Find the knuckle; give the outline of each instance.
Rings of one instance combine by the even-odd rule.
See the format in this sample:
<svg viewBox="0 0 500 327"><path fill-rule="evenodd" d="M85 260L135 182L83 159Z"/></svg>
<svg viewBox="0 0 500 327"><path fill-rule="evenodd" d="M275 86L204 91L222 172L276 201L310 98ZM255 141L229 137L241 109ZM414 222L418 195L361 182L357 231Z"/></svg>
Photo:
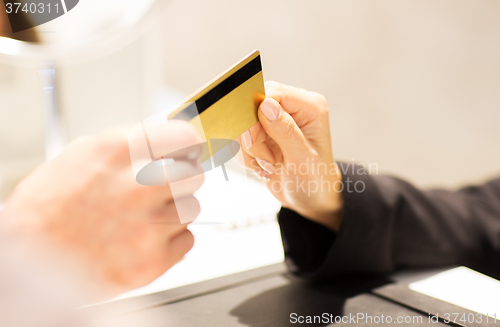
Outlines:
<svg viewBox="0 0 500 327"><path fill-rule="evenodd" d="M312 92L314 99L314 103L320 112L325 113L323 112L328 112L328 104L326 98L321 94L314 92Z"/></svg>
<svg viewBox="0 0 500 327"><path fill-rule="evenodd" d="M182 197L194 194L202 185L204 181L204 174L200 173L195 175L191 174L180 177L176 179L172 178L172 179L168 181L168 185L171 190L172 197L178 196L177 197L181 196Z"/></svg>
<svg viewBox="0 0 500 327"><path fill-rule="evenodd" d="M200 214L201 210L201 206L197 198L193 196L191 196L187 198L187 204L192 213L194 217L196 217Z"/></svg>
<svg viewBox="0 0 500 327"><path fill-rule="evenodd" d="M184 254L188 253L192 248L194 245L194 237L192 233L188 230L185 230L187 231L183 233L184 238L184 242L183 243L184 248L183 250Z"/></svg>
<svg viewBox="0 0 500 327"><path fill-rule="evenodd" d="M202 173L197 175L192 178L193 180L192 185L193 183L193 194L196 190L200 189L204 182L205 178L204 173Z"/></svg>
<svg viewBox="0 0 500 327"><path fill-rule="evenodd" d="M295 134L295 132L296 132L294 123L290 120L285 120L284 123L281 128L281 133L284 137L288 138L292 138Z"/></svg>
<svg viewBox="0 0 500 327"><path fill-rule="evenodd" d="M189 147L201 144L202 140L196 129L189 123L180 120L172 120L165 123L155 123L147 125L145 129L147 137L151 146L155 159L165 155L169 155L178 151L187 151Z"/></svg>
<svg viewBox="0 0 500 327"><path fill-rule="evenodd" d="M128 139L125 134L116 132L111 132L105 134L101 137L96 140L96 150L99 157L107 162L111 162L113 163L121 161L125 158L129 158L129 146Z"/></svg>
<svg viewBox="0 0 500 327"><path fill-rule="evenodd" d="M77 145L86 143L90 141L94 137L90 136L80 136L75 138L68 143L68 147L72 147Z"/></svg>

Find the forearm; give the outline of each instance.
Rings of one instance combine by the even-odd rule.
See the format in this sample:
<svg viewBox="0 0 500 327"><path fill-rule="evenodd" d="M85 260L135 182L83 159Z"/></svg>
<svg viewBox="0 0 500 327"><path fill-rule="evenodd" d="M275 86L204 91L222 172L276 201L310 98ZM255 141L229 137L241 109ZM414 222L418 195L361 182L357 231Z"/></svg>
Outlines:
<svg viewBox="0 0 500 327"><path fill-rule="evenodd" d="M343 171L344 191L344 205L339 233L330 237L331 245L321 263L316 263L317 269L313 272L309 272L307 276L315 276L348 273L387 273L401 267L420 267L457 264L466 265L493 274L500 268L494 264L500 255L499 241L500 235L494 233L500 229L500 178L480 187L468 188L455 192L437 190L429 191L421 191L401 180L393 177L359 174L360 170L356 169L355 174L349 169ZM291 228L283 215L280 219L284 240L288 245L289 253L298 252L289 249L305 247L292 240L286 230ZM358 191L351 187L358 181ZM351 183L350 193L347 187ZM290 256L289 261L295 260Z"/></svg>

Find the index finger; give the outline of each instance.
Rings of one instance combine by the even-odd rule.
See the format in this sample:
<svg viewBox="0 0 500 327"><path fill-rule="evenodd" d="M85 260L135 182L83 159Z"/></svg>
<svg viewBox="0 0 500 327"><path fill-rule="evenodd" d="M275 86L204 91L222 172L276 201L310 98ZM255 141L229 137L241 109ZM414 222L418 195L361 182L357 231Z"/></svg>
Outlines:
<svg viewBox="0 0 500 327"><path fill-rule="evenodd" d="M286 112L292 116L299 128L313 122L317 122L322 112L329 111L323 96L317 93L271 81L265 81L266 96L275 99L282 107Z"/></svg>

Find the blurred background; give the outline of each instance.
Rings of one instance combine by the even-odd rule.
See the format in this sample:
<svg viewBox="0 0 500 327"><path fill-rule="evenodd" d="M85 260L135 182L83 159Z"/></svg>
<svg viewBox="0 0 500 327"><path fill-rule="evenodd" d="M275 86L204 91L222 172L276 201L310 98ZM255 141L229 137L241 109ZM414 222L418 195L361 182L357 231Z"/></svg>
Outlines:
<svg viewBox="0 0 500 327"><path fill-rule="evenodd" d="M396 174L422 186L452 187L477 182L500 172L500 127L500 1L426 0L369 1L361 0L337 1L254 1L247 3L224 0L202 1L172 1L164 20L165 37L169 50L166 54L165 83L187 93L202 84L237 58L257 47L261 51L265 78L319 92L327 98L330 107L334 154L338 160L378 163L381 172Z"/></svg>
<svg viewBox="0 0 500 327"><path fill-rule="evenodd" d="M112 47L75 48L70 57L83 57L62 60L58 69L59 103L69 139L98 132L117 124L135 124L156 111L170 108L254 49L261 50L264 78L323 93L329 102L334 154L337 160L378 164L379 173L395 174L423 187L440 187L453 188L472 183L478 183L500 172L500 127L500 2L495 0L412 0L372 1L366 0L268 1L256 0L249 2L222 0L203 1L185 0L158 1L163 5L146 16L147 24L128 30L130 34ZM4 199L18 181L44 160L43 125L43 102L38 67L9 64L0 60L0 198ZM282 260L278 228L272 217L280 205L267 197L265 187L256 181L251 181L255 197L248 200L261 203L262 212L253 214L259 219L238 221L237 214L228 215L229 228L211 228L216 234L200 233L205 253L197 242L190 258L167 273L169 277L154 285L164 288L192 281L200 277L185 277L188 270L192 272L208 251L225 252L219 263L241 260L229 270L211 270L209 261L204 261L210 277ZM119 2L85 0L59 20L39 26L38 30L42 38L78 44L84 43L77 33L83 30L97 33L119 12L110 4ZM103 8L92 20L77 18L86 9ZM215 247L214 239L221 233L228 236ZM240 245L231 250L227 248L239 240Z"/></svg>

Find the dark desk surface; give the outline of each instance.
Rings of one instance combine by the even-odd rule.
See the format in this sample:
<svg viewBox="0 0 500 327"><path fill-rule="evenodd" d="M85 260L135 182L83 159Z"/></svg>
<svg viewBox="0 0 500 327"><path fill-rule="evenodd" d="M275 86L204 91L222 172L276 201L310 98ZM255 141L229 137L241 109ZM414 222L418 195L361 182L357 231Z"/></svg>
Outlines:
<svg viewBox="0 0 500 327"><path fill-rule="evenodd" d="M117 315L128 322L137 321L137 326L181 326L291 326L290 317L292 313L302 316L320 316L325 313L335 316L348 316L361 313L375 317L390 316L395 320L398 316L411 317L415 323L403 324L407 326L434 326L443 324L429 322L428 314L411 309L411 303L420 302L433 306L424 295L418 294L416 299L410 299L409 306L398 304L398 293L403 290L386 278L374 276L353 276L340 278L328 283L305 283L294 278L287 273L284 263L269 266L161 292L144 296L107 303L94 308L121 314ZM363 321L356 323L339 323L334 325L352 325L380 326L385 324ZM330 324L318 323L306 326L327 326ZM394 321L392 325L398 326Z"/></svg>

